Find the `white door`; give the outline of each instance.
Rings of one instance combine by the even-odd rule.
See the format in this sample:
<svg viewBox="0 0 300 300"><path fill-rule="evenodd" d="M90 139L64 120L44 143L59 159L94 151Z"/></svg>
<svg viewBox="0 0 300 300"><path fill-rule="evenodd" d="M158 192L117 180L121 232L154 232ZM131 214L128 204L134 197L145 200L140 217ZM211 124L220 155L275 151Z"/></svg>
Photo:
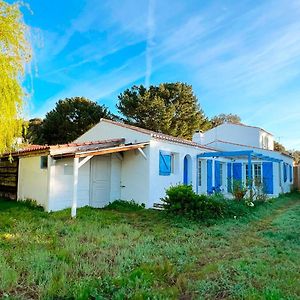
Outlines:
<svg viewBox="0 0 300 300"><path fill-rule="evenodd" d="M91 186L90 205L93 207L102 207L108 204L110 200L110 178L111 160L111 156L97 156L92 159L91 166Z"/></svg>

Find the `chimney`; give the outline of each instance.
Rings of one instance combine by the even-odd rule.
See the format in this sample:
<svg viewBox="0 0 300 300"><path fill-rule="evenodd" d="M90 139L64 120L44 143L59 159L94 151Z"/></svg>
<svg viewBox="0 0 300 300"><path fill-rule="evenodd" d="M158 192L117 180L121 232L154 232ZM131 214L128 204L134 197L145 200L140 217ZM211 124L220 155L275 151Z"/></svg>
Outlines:
<svg viewBox="0 0 300 300"><path fill-rule="evenodd" d="M193 135L192 140L192 141L201 145L203 145L204 141L204 135L202 131L197 130Z"/></svg>

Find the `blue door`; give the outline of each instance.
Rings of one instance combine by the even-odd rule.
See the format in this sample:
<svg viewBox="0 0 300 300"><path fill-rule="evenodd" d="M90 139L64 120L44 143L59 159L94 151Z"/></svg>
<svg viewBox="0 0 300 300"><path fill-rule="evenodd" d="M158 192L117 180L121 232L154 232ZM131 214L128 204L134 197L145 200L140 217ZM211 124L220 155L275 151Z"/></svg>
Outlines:
<svg viewBox="0 0 300 300"><path fill-rule="evenodd" d="M183 178L183 183L186 185L190 184L188 182L188 160L186 156L184 158L184 163Z"/></svg>
<svg viewBox="0 0 300 300"><path fill-rule="evenodd" d="M207 192L208 194L212 194L213 193L212 182L212 160L207 160Z"/></svg>
<svg viewBox="0 0 300 300"><path fill-rule="evenodd" d="M271 162L263 162L262 166L263 168L263 181L265 192L265 193L269 194L273 194L273 163Z"/></svg>
<svg viewBox="0 0 300 300"><path fill-rule="evenodd" d="M233 179L236 180L240 180L241 182L242 178L242 163L233 163Z"/></svg>

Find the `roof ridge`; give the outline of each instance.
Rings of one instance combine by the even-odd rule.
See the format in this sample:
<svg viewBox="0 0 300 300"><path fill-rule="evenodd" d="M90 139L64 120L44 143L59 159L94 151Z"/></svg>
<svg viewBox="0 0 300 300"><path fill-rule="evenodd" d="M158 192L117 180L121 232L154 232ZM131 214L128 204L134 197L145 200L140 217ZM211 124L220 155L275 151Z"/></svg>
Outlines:
<svg viewBox="0 0 300 300"><path fill-rule="evenodd" d="M177 137L163 133L156 132L151 130L132 125L111 120L103 118L102 119L101 117L100 122L102 121L126 128L139 132L143 133L148 134L152 137L171 141L198 147L211 150L215 150L216 149L205 147L205 146L189 140L183 138Z"/></svg>

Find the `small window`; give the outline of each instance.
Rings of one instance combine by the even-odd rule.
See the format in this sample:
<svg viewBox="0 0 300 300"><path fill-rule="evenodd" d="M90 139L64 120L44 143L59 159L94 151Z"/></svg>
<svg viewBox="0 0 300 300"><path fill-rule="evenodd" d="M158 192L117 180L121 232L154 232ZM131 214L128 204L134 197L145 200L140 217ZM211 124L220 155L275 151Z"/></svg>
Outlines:
<svg viewBox="0 0 300 300"><path fill-rule="evenodd" d="M261 165L260 163L256 163L252 166L254 166L254 184L256 185L260 185L262 182Z"/></svg>
<svg viewBox="0 0 300 300"><path fill-rule="evenodd" d="M262 170L261 163L255 163L251 165L251 173L252 181L255 186L260 186L260 185L262 182ZM249 178L248 173L249 165L247 164L245 165L246 177L246 182L248 182Z"/></svg>
<svg viewBox="0 0 300 300"><path fill-rule="evenodd" d="M268 144L269 140L268 142L268 138L269 137L265 136L265 149L268 149Z"/></svg>
<svg viewBox="0 0 300 300"><path fill-rule="evenodd" d="M202 161L200 160L198 160L198 186L201 186L202 184Z"/></svg>
<svg viewBox="0 0 300 300"><path fill-rule="evenodd" d="M174 156L170 153L168 153L160 151L159 154L159 175L164 176L168 176L172 173L173 169L173 162Z"/></svg>
<svg viewBox="0 0 300 300"><path fill-rule="evenodd" d="M48 157L46 156L41 156L40 159L40 168L43 169L47 169L48 165Z"/></svg>
<svg viewBox="0 0 300 300"><path fill-rule="evenodd" d="M249 179L250 181L249 174L249 165L247 162L245 165L245 172L246 184L249 184ZM251 177L253 180L253 165L251 165Z"/></svg>

